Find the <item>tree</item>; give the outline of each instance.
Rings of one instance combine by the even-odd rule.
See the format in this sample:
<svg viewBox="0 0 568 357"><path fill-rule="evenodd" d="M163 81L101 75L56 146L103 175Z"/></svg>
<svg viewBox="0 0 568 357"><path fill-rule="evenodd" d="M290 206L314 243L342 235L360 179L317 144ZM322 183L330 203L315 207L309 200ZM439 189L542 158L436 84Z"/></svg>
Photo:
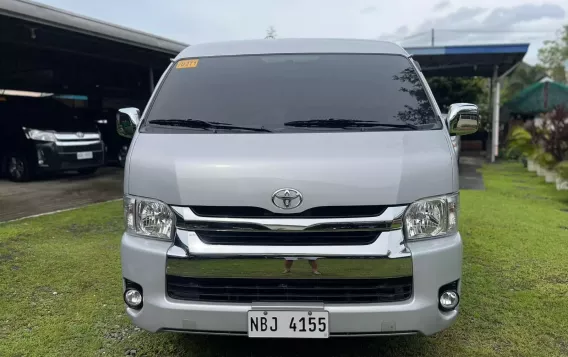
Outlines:
<svg viewBox="0 0 568 357"><path fill-rule="evenodd" d="M432 77L428 79L430 87L442 112L447 113L449 106L454 103L473 103L478 105L481 119L480 128L490 131L490 124L491 116L489 112L488 91L488 80L480 77L467 78L457 77Z"/></svg>
<svg viewBox="0 0 568 357"><path fill-rule="evenodd" d="M504 80L503 89L505 93L501 93L506 95L502 96L504 104L508 99L506 94L513 96L519 92L543 78L546 74L546 69L539 65L531 66L523 62L521 62L515 70Z"/></svg>
<svg viewBox="0 0 568 357"><path fill-rule="evenodd" d="M266 30L266 34L265 39L276 39L277 35L275 28L272 26L268 26L270 27Z"/></svg>
<svg viewBox="0 0 568 357"><path fill-rule="evenodd" d="M542 140L543 147L546 153L549 153L554 162L559 162L565 159L568 159L568 123L565 118L568 118L568 110L563 106L557 106L554 110L544 115L543 120L542 129L544 134Z"/></svg>
<svg viewBox="0 0 568 357"><path fill-rule="evenodd" d="M509 74L502 82L500 98L500 102L504 104L510 101L513 97L526 88L537 82L545 76L547 71L543 66L539 65L532 66L523 62L521 62L512 73Z"/></svg>
<svg viewBox="0 0 568 357"><path fill-rule="evenodd" d="M554 81L562 82L566 82L566 75L564 65L565 61L568 60L568 25L565 25L558 33L556 39L545 41L543 47L539 49L538 54L539 61L542 63Z"/></svg>
<svg viewBox="0 0 568 357"><path fill-rule="evenodd" d="M472 78L439 77L438 77L432 77L428 79L430 87L442 112L446 113L450 105L454 103L479 103L480 95L483 91L484 79L476 77Z"/></svg>

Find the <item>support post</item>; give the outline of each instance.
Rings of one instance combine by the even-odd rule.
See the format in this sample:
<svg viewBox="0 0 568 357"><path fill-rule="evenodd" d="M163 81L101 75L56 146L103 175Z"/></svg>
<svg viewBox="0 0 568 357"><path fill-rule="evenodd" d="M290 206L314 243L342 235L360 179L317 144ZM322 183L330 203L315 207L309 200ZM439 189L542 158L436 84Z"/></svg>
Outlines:
<svg viewBox="0 0 568 357"><path fill-rule="evenodd" d="M431 30L431 46L434 47L435 45L435 31L433 27Z"/></svg>
<svg viewBox="0 0 568 357"><path fill-rule="evenodd" d="M494 84L493 77L489 77L489 82L488 105L488 109L487 113L488 117L493 117L493 96ZM484 143L483 148L486 153L486 157L492 158L492 146L491 144L492 140L490 136L491 135L487 135Z"/></svg>
<svg viewBox="0 0 568 357"><path fill-rule="evenodd" d="M151 66L149 69L149 82L150 96L153 93L155 85L154 82L154 74L153 69Z"/></svg>
<svg viewBox="0 0 568 357"><path fill-rule="evenodd" d="M493 91L492 110L493 108L492 127L492 141L491 162L495 162L495 160L499 153L499 120L500 98L500 82L498 76L498 66L495 66L494 71L493 77L492 81L494 86Z"/></svg>

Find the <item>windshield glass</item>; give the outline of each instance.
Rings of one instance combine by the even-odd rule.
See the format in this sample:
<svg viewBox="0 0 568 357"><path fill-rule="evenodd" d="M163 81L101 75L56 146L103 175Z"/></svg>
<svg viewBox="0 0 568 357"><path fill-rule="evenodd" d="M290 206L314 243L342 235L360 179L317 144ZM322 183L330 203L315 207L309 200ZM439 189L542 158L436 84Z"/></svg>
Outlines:
<svg viewBox="0 0 568 357"><path fill-rule="evenodd" d="M296 55L255 55L200 58L190 66L174 65L168 74L145 120L142 130L147 131L160 127L168 127L179 130L213 133L226 131L246 133L302 132L309 131L361 131L426 130L439 129L443 126L435 114L418 75L406 57L395 55L343 54L300 54Z"/></svg>

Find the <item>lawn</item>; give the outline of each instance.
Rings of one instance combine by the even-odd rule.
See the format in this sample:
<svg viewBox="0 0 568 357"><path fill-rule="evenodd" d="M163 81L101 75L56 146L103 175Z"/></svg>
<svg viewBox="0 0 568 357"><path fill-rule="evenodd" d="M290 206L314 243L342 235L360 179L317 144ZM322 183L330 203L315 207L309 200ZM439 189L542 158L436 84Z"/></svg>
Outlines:
<svg viewBox="0 0 568 357"><path fill-rule="evenodd" d="M123 311L119 254L120 236L122 228L122 210L120 202L112 202L57 214L0 225L0 356L276 356L548 356L568 356L568 192L556 192L553 186L523 169L519 163L488 165L483 170L487 191L462 191L461 196L461 219L460 228L465 244L464 268L461 317L453 327L435 336L340 339L309 341L271 340L249 340L245 338L194 336L169 333L149 334L132 326Z"/></svg>

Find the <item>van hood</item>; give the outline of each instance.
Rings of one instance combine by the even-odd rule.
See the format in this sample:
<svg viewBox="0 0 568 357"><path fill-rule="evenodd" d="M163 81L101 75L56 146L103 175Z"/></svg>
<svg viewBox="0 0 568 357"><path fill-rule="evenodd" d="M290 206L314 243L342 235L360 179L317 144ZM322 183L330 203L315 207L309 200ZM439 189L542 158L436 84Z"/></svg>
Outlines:
<svg viewBox="0 0 568 357"><path fill-rule="evenodd" d="M303 203L297 208L286 211L292 213L320 206L377 205L407 204L421 198L458 191L457 170L447 135L443 130L427 131L402 131L335 133L235 134L167 134L145 133L138 134L130 151L129 164L125 179L125 192L133 195L157 199L172 205L229 206L252 206L278 212L271 199L274 192L283 188L294 188L303 194Z"/></svg>

